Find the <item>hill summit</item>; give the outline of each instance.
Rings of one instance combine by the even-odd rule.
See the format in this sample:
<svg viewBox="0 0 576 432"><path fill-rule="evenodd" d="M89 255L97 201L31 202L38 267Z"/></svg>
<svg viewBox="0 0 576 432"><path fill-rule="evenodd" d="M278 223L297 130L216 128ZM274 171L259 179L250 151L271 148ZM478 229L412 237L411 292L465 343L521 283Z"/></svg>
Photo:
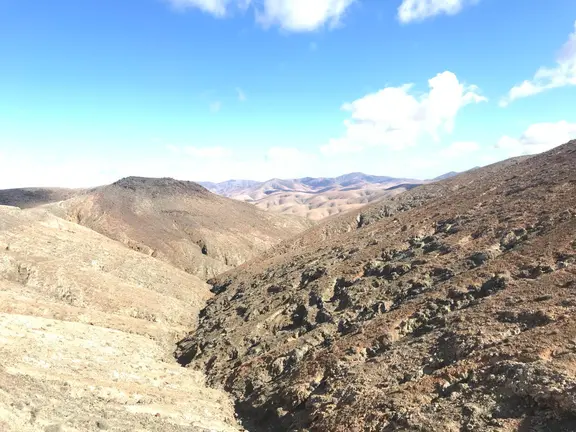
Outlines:
<svg viewBox="0 0 576 432"><path fill-rule="evenodd" d="M204 194L208 193L208 190L196 182L177 180L168 177L160 178L154 178L131 176L120 179L111 185L113 187L118 187L134 191L154 193L161 193L166 195L175 194L191 194L195 193Z"/></svg>
<svg viewBox="0 0 576 432"><path fill-rule="evenodd" d="M45 188L16 189L0 191L0 203L19 206L24 208L42 206L57 216L92 229L137 251L156 257L203 279L207 279L234 267L263 252L270 247L312 226L311 222L299 217L280 215L266 212L248 204L216 195L197 183L166 178L126 177L109 185L83 190L65 190Z"/></svg>

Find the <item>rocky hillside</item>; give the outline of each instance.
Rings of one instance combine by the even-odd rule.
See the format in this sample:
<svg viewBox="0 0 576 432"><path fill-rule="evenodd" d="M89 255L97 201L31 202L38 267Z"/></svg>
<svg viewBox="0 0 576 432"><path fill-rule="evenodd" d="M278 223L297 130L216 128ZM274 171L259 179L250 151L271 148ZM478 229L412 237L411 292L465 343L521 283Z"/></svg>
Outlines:
<svg viewBox="0 0 576 432"><path fill-rule="evenodd" d="M211 277L232 268L261 253L273 245L298 233L311 226L311 222L300 218L267 213L245 203L215 195L196 183L166 179L128 177L111 185L92 189L61 202L49 204L44 207L58 216L94 230L126 245L130 248L160 259L203 279Z"/></svg>
<svg viewBox="0 0 576 432"><path fill-rule="evenodd" d="M184 330L196 326L198 312L210 295L207 285L199 279L158 260L134 251L89 229L58 218L41 209L22 210L0 205L0 432L141 431L233 431L238 429L231 403L225 394L205 387L203 373L181 368L170 355L174 342L185 334Z"/></svg>
<svg viewBox="0 0 576 432"><path fill-rule="evenodd" d="M176 355L180 363L207 372L211 385L223 387L235 397L238 410L251 430L338 431L563 431L576 430L576 152L576 140L537 156L510 160L415 189L362 210L337 217L270 251L265 258L254 260L211 281L216 295L200 315L199 328L179 343Z"/></svg>

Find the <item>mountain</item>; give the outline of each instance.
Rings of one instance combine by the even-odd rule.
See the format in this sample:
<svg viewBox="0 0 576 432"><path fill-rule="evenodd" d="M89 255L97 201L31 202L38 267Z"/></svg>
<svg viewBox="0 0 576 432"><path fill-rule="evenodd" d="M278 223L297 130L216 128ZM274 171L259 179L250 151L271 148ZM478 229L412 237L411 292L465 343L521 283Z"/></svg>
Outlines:
<svg viewBox="0 0 576 432"><path fill-rule="evenodd" d="M260 184L260 182L249 180L229 180L222 182L218 183L210 182L198 182L198 183L212 192L220 195L227 196L237 190L241 190L249 188L256 186Z"/></svg>
<svg viewBox="0 0 576 432"><path fill-rule="evenodd" d="M359 208L371 202L387 197L393 196L423 182L418 180L368 175L361 173L352 173L333 178L316 178L308 177L297 179L272 179L265 182L256 182L231 180L223 183L203 183L207 188L216 193L238 200L251 203L260 208L271 212L305 217L312 220L318 220L344 212Z"/></svg>
<svg viewBox="0 0 576 432"><path fill-rule="evenodd" d="M346 189L360 189L367 185L374 184L378 184L387 186L408 183L418 184L422 181L411 179L404 179L382 176L376 176L355 172L332 178L319 178L307 177L296 179L273 179L263 182L259 182L248 180L229 180L221 183L203 182L198 182L211 191L224 196L231 197L241 198L246 201L255 201L269 195L279 192L296 192L319 193L325 192L327 188L328 190Z"/></svg>
<svg viewBox="0 0 576 432"><path fill-rule="evenodd" d="M298 233L311 226L309 221L299 218L268 213L248 204L216 195L195 183L165 178L159 179L135 177L128 177L110 185L88 190L64 201L43 206L59 217L83 225L122 243L130 248L160 259L203 279L211 277L238 265L263 252L273 245Z"/></svg>
<svg viewBox="0 0 576 432"><path fill-rule="evenodd" d="M506 431L575 430L576 349L576 140L537 156L513 159L424 185L356 211L328 219L295 238L279 244L264 255L209 281L215 296L201 312L198 327L179 343L175 355L181 364L205 371L212 386L225 388L235 399L237 410L250 430L333 431Z"/></svg>
<svg viewBox="0 0 576 432"><path fill-rule="evenodd" d="M12 432L94 431L98 430L133 431L137 430L174 432L207 430L230 431L238 430L231 401L223 392L207 388L202 373L181 368L170 355L174 342L196 325L198 312L211 295L205 282L170 265L132 250L92 230L58 218L43 209L20 210L14 207L0 207L0 431Z"/></svg>

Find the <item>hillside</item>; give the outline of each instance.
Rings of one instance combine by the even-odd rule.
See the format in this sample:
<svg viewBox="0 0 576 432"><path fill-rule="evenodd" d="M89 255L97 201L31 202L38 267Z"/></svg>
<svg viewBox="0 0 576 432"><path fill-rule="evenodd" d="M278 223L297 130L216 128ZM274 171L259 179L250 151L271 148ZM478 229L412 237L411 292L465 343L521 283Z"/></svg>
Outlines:
<svg viewBox="0 0 576 432"><path fill-rule="evenodd" d="M576 333L576 140L541 155L514 159L412 189L402 195L332 219L271 250L261 259L253 260L210 281L215 296L201 313L198 329L180 342L176 355L180 363L206 372L212 385L224 387L237 400L237 408L251 430L338 431L567 431L576 429L576 350L573 343Z"/></svg>
<svg viewBox="0 0 576 432"><path fill-rule="evenodd" d="M234 180L220 183L201 183L214 192L238 200L248 202L264 210L277 213L300 216L313 220L320 220L341 213L356 209L375 201L396 195L414 186L425 182L418 180L368 175L361 173L352 173L333 178L315 178L309 177L297 179L272 179L261 183L243 180L238 181Z"/></svg>
<svg viewBox="0 0 576 432"><path fill-rule="evenodd" d="M129 177L110 185L88 190L65 201L48 204L44 207L56 215L92 229L124 244L130 248L160 259L203 279L211 277L240 264L281 241L290 237L310 226L310 222L304 219L267 213L247 204L215 195L196 183L165 179Z"/></svg>
<svg viewBox="0 0 576 432"><path fill-rule="evenodd" d="M0 205L9 206L13 206L23 208L31 208L54 202L66 200L74 196L83 192L83 190L79 189L51 188L21 188L19 189L6 189L0 190Z"/></svg>
<svg viewBox="0 0 576 432"><path fill-rule="evenodd" d="M237 431L232 405L226 395L206 387L201 372L181 369L169 355L175 340L196 324L197 314L211 294L203 281L158 260L127 249L122 245L88 229L63 220L39 209L25 210L0 205L0 430L8 432L41 432L110 430L117 431Z"/></svg>

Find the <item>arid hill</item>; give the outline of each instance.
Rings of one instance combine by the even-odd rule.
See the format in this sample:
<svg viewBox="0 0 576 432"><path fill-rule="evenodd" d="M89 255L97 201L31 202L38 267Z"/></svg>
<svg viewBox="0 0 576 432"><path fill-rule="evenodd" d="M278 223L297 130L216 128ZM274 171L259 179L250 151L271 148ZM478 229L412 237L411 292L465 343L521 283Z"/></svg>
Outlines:
<svg viewBox="0 0 576 432"><path fill-rule="evenodd" d="M397 195L415 186L415 183L405 185L398 185L387 188L378 185L366 186L358 189L344 190L330 190L318 193L300 192L279 192L253 202L247 201L266 211L303 217L316 221L363 207L367 204Z"/></svg>
<svg viewBox="0 0 576 432"><path fill-rule="evenodd" d="M212 385L224 387L237 400L237 408L250 430L339 431L576 431L576 140L541 155L510 160L416 188L394 198L330 220L269 251L265 257L251 261L210 281L216 294L201 313L199 327L180 343L176 355L180 363L206 372Z"/></svg>
<svg viewBox="0 0 576 432"><path fill-rule="evenodd" d="M89 229L58 218L41 209L22 210L12 207L0 206L0 432L134 431L233 431L238 429L231 404L226 395L206 387L201 372L182 369L171 356L174 341L196 324L197 314L211 294L203 281L156 259L134 251Z"/></svg>
<svg viewBox="0 0 576 432"><path fill-rule="evenodd" d="M0 205L9 206L13 206L25 209L26 208L31 208L50 203L65 200L83 192L82 189L48 188L22 188L18 189L6 189L0 190Z"/></svg>
<svg viewBox="0 0 576 432"><path fill-rule="evenodd" d="M126 245L130 248L160 259L203 279L211 277L234 267L259 254L277 243L302 231L312 225L307 219L268 213L248 204L216 195L195 183L164 178L160 179L129 177L110 185L92 189L61 202L49 204L44 207L58 216L94 230Z"/></svg>
<svg viewBox="0 0 576 432"><path fill-rule="evenodd" d="M244 180L232 180L220 183L202 183L210 190L221 195L253 204L262 209L272 212L299 216L314 220L320 220L337 214L354 210L381 199L394 196L426 181L379 176L368 175L361 173L352 173L333 178L315 178L309 177L298 179L272 179L262 183Z"/></svg>

